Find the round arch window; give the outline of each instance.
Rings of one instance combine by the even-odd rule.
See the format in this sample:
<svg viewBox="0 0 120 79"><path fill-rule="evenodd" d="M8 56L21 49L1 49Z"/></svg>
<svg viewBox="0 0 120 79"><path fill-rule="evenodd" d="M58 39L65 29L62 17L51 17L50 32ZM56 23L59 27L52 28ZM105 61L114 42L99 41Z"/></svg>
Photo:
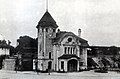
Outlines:
<svg viewBox="0 0 120 79"><path fill-rule="evenodd" d="M72 40L72 38L68 38L68 42L71 42Z"/></svg>

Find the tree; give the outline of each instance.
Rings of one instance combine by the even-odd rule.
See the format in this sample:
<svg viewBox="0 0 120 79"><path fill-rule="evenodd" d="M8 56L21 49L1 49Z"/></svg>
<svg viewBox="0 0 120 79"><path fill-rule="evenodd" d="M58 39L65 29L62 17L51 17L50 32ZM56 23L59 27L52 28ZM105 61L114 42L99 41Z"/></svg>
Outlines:
<svg viewBox="0 0 120 79"><path fill-rule="evenodd" d="M30 54L34 53L34 55L36 51L37 53L37 39L34 39L28 36L20 36L18 40L17 38L18 46L17 45L16 49L17 52L28 53L32 53Z"/></svg>
<svg viewBox="0 0 120 79"><path fill-rule="evenodd" d="M119 50L118 49L116 46L111 46L111 49L110 47L109 51L111 54L112 55L118 55Z"/></svg>

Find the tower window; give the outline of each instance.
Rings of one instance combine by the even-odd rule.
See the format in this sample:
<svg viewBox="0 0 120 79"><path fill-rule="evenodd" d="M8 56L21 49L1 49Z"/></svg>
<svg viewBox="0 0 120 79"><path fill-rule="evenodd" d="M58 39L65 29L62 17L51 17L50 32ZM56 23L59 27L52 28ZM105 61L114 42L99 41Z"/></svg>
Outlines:
<svg viewBox="0 0 120 79"><path fill-rule="evenodd" d="M48 28L46 28L46 32L48 32Z"/></svg>
<svg viewBox="0 0 120 79"><path fill-rule="evenodd" d="M53 29L53 32L55 32L55 29Z"/></svg>
<svg viewBox="0 0 120 79"><path fill-rule="evenodd" d="M44 56L44 52L43 51L42 56Z"/></svg>
<svg viewBox="0 0 120 79"><path fill-rule="evenodd" d="M51 59L51 52L49 52L49 59Z"/></svg>

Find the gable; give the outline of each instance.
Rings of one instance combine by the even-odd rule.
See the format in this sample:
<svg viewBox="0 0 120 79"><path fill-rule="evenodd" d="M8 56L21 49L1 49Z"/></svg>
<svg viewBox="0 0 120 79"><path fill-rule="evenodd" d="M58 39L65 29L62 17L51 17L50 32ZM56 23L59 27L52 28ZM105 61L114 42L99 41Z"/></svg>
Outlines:
<svg viewBox="0 0 120 79"><path fill-rule="evenodd" d="M82 44L88 45L87 41L75 35L74 33L70 32L60 31L62 32L60 32L56 34L56 38L53 40L53 44L67 44L65 43L71 44L84 45ZM70 40L71 40L71 41L70 42Z"/></svg>
<svg viewBox="0 0 120 79"><path fill-rule="evenodd" d="M63 37L63 40L62 38L60 42L62 43L60 44L70 44L68 45L74 44L78 44L78 40L72 35L67 35ZM80 42L79 44L81 44Z"/></svg>

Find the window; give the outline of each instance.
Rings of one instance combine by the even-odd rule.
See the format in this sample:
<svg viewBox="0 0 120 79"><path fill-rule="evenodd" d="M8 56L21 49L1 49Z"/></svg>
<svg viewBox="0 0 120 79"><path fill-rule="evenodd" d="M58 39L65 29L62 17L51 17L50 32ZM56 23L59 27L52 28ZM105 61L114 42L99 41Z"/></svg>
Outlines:
<svg viewBox="0 0 120 79"><path fill-rule="evenodd" d="M64 69L64 61L61 61L61 69Z"/></svg>
<svg viewBox="0 0 120 79"><path fill-rule="evenodd" d="M68 49L68 53L69 55L70 48L69 46Z"/></svg>
<svg viewBox="0 0 120 79"><path fill-rule="evenodd" d="M72 51L72 46L71 49L71 54L73 54Z"/></svg>
<svg viewBox="0 0 120 79"><path fill-rule="evenodd" d="M64 50L64 51L66 55L67 49L67 48L66 46Z"/></svg>
<svg viewBox="0 0 120 79"><path fill-rule="evenodd" d="M48 32L48 28L46 28L46 32Z"/></svg>
<svg viewBox="0 0 120 79"><path fill-rule="evenodd" d="M68 42L71 42L72 40L72 38L68 38Z"/></svg>
<svg viewBox="0 0 120 79"><path fill-rule="evenodd" d="M53 32L55 32L55 29L53 29Z"/></svg>
<svg viewBox="0 0 120 79"><path fill-rule="evenodd" d="M43 51L42 56L44 56L44 52Z"/></svg>
<svg viewBox="0 0 120 79"><path fill-rule="evenodd" d="M49 59L51 59L51 52L49 52Z"/></svg>

